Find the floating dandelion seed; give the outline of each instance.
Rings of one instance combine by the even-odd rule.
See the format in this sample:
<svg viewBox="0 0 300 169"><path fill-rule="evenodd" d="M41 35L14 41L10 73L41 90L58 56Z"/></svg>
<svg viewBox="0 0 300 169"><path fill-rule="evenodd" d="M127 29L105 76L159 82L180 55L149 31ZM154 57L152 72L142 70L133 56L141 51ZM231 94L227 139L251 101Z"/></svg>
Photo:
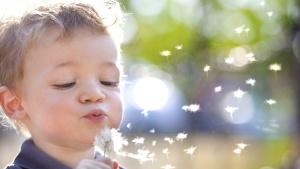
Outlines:
<svg viewBox="0 0 300 169"><path fill-rule="evenodd" d="M275 64L271 64L269 67L269 69L275 72L282 70L281 69L281 65L277 63L273 63Z"/></svg>
<svg viewBox="0 0 300 169"><path fill-rule="evenodd" d="M233 96L239 99L241 99L246 92L242 91L240 88L232 93L235 95Z"/></svg>
<svg viewBox="0 0 300 169"><path fill-rule="evenodd" d="M156 141L152 141L152 146L155 146L156 145Z"/></svg>
<svg viewBox="0 0 300 169"><path fill-rule="evenodd" d="M248 27L243 30L247 33L251 30L251 29Z"/></svg>
<svg viewBox="0 0 300 169"><path fill-rule="evenodd" d="M229 64L229 65L233 64L235 59L233 58L235 57L230 56L226 58L225 59L225 63Z"/></svg>
<svg viewBox="0 0 300 169"><path fill-rule="evenodd" d="M242 143L241 143L238 143L237 146L242 150L246 147L250 145Z"/></svg>
<svg viewBox="0 0 300 169"><path fill-rule="evenodd" d="M233 113L239 109L240 108L236 107L227 106L225 109L226 112L230 113L231 118L233 119Z"/></svg>
<svg viewBox="0 0 300 169"><path fill-rule="evenodd" d="M153 134L155 133L155 129L154 128L149 131L149 132Z"/></svg>
<svg viewBox="0 0 300 169"><path fill-rule="evenodd" d="M269 18L273 16L273 12L272 11L268 11L270 12L267 12L267 14Z"/></svg>
<svg viewBox="0 0 300 169"><path fill-rule="evenodd" d="M172 138L166 137L165 136L164 141L167 141L171 146L174 142L174 140Z"/></svg>
<svg viewBox="0 0 300 169"><path fill-rule="evenodd" d="M125 126L129 129L132 129L132 125L133 124L129 123Z"/></svg>
<svg viewBox="0 0 300 169"><path fill-rule="evenodd" d="M263 8L265 5L265 1L261 1L260 4Z"/></svg>
<svg viewBox="0 0 300 169"><path fill-rule="evenodd" d="M247 53L245 56L250 63L255 62L253 61L257 61L256 60L253 53L249 52L251 53Z"/></svg>
<svg viewBox="0 0 300 169"><path fill-rule="evenodd" d="M155 154L154 153L150 153L150 151L149 150L141 149L136 150L139 152L136 154L130 153L129 152L128 157L136 159L140 161L140 163L142 163L148 161L153 161L154 159Z"/></svg>
<svg viewBox="0 0 300 169"><path fill-rule="evenodd" d="M234 32L240 35L243 31L244 29L244 24L243 26L237 27L233 30Z"/></svg>
<svg viewBox="0 0 300 169"><path fill-rule="evenodd" d="M178 45L175 47L177 50L181 50L183 46L184 45Z"/></svg>
<svg viewBox="0 0 300 169"><path fill-rule="evenodd" d="M171 55L171 52L167 50L164 50L160 52L160 55L165 56L167 57Z"/></svg>
<svg viewBox="0 0 300 169"><path fill-rule="evenodd" d="M144 144L144 142L145 138L141 137L137 137L131 141L134 143L136 144L134 145L140 144Z"/></svg>
<svg viewBox="0 0 300 169"><path fill-rule="evenodd" d="M149 113L149 111L148 110L144 110L140 113L143 115L145 116L143 117L148 117Z"/></svg>
<svg viewBox="0 0 300 169"><path fill-rule="evenodd" d="M252 86L254 86L256 82L256 80L251 78L250 77L247 81L246 79L246 84L248 84Z"/></svg>
<svg viewBox="0 0 300 169"><path fill-rule="evenodd" d="M221 86L217 86L216 88L215 86L214 92L217 93L222 91L222 87Z"/></svg>
<svg viewBox="0 0 300 169"><path fill-rule="evenodd" d="M192 159L193 159L193 155L197 147L191 146L190 148L186 149L183 150L187 153L185 154L190 154Z"/></svg>
<svg viewBox="0 0 300 169"><path fill-rule="evenodd" d="M109 152L113 150L113 145L114 147L113 143L112 136L111 128L110 130L106 125L106 127L102 129L99 133L96 134L94 142L94 145L99 148L103 151L105 157L105 153L108 151Z"/></svg>
<svg viewBox="0 0 300 169"><path fill-rule="evenodd" d="M266 103L270 105L271 106L274 104L276 104L276 100L270 99L265 101L267 102Z"/></svg>
<svg viewBox="0 0 300 169"><path fill-rule="evenodd" d="M232 151L239 156L241 154L242 150L239 148L237 148Z"/></svg>
<svg viewBox="0 0 300 169"><path fill-rule="evenodd" d="M183 133L179 133L176 137L176 140L179 141L180 139L181 143L184 139L186 139L188 134Z"/></svg>
<svg viewBox="0 0 300 169"><path fill-rule="evenodd" d="M172 169L176 168L169 164L164 166L163 166L160 168L167 169Z"/></svg>
<svg viewBox="0 0 300 169"><path fill-rule="evenodd" d="M200 105L198 104L192 104L188 105L182 106L182 110L192 112L190 113L194 113L198 111L199 111L200 107Z"/></svg>
<svg viewBox="0 0 300 169"><path fill-rule="evenodd" d="M207 72L211 70L211 67L208 65L206 65L203 70L205 71L203 72Z"/></svg>
<svg viewBox="0 0 300 169"><path fill-rule="evenodd" d="M167 154L166 155L168 159L168 154L170 153L168 149L168 148L164 149L163 150L163 154Z"/></svg>

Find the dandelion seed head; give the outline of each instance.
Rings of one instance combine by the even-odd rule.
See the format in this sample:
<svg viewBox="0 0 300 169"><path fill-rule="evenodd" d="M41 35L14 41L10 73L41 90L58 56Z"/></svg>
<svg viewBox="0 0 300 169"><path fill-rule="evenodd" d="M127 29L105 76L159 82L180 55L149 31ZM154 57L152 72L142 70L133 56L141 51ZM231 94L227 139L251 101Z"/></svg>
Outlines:
<svg viewBox="0 0 300 169"><path fill-rule="evenodd" d="M264 2L266 1L261 1L260 4L263 8L264 7L266 3Z"/></svg>
<svg viewBox="0 0 300 169"><path fill-rule="evenodd" d="M104 152L105 152L109 151L108 152L112 151L114 146L112 138L112 133L111 129L106 126L106 127L101 130L96 134L94 142L94 145L99 148Z"/></svg>

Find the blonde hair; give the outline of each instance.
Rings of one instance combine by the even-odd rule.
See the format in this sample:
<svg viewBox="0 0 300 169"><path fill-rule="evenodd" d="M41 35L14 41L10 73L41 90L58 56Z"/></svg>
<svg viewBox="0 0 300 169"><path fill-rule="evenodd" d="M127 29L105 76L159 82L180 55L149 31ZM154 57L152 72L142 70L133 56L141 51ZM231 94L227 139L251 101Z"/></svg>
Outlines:
<svg viewBox="0 0 300 169"><path fill-rule="evenodd" d="M13 92L18 92L17 84L23 79L23 60L26 53L35 43L45 35L47 30L54 27L60 31L60 34L59 38L65 38L75 36L78 29L87 29L94 33L108 34L112 36L119 45L121 35L120 26L122 19L122 12L119 3L114 0L99 0L95 3L77 2L65 2L45 3L44 1L42 5L35 4L31 6L20 16L7 16L0 19L0 85L5 86ZM27 133L27 128L17 121L10 119L2 112L0 115L2 118L1 124L6 127L13 128L18 132L25 134Z"/></svg>

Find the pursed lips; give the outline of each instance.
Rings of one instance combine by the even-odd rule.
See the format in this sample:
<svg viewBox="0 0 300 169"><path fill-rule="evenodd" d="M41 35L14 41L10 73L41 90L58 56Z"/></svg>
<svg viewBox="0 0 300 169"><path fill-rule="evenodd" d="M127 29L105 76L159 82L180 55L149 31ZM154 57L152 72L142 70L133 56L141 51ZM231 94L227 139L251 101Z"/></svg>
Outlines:
<svg viewBox="0 0 300 169"><path fill-rule="evenodd" d="M89 120L93 121L94 122L99 122L105 119L106 115L107 116L105 112L101 109L95 109L91 111L85 116L83 116Z"/></svg>

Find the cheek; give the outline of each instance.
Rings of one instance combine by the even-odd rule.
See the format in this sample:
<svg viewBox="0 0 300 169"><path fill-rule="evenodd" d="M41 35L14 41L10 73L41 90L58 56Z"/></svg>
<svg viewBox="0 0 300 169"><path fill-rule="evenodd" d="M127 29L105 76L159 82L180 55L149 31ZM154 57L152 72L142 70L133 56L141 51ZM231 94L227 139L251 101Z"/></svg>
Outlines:
<svg viewBox="0 0 300 169"><path fill-rule="evenodd" d="M112 112L114 112L112 116L113 116L113 125L112 123L113 127L112 125L113 128L118 128L122 120L123 116L123 104L119 96L118 99L115 99L114 104L112 104L114 111Z"/></svg>

